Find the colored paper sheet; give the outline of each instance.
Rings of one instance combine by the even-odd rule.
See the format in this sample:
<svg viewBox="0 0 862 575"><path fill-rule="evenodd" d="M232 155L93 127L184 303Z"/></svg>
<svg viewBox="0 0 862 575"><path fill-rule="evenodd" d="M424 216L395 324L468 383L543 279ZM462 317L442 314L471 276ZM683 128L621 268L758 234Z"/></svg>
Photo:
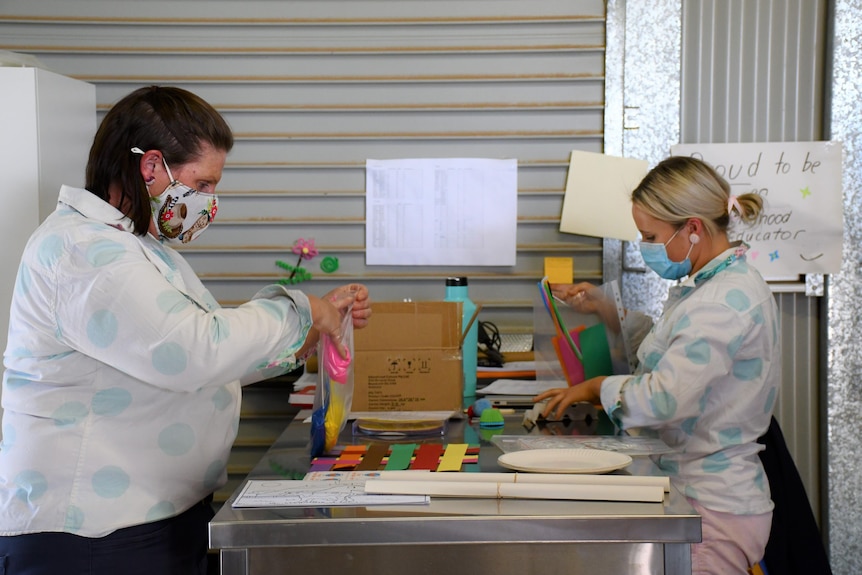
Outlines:
<svg viewBox="0 0 862 575"><path fill-rule="evenodd" d="M421 444L418 449L414 460L409 469L424 470L429 470L433 471L437 469L440 458L443 452L443 446L440 444Z"/></svg>
<svg viewBox="0 0 862 575"><path fill-rule="evenodd" d="M584 359L584 378L589 379L596 376L603 375L612 375L614 372L604 324L595 324L582 331L579 335L580 348Z"/></svg>
<svg viewBox="0 0 862 575"><path fill-rule="evenodd" d="M345 446L336 460L332 467L333 470L348 469L353 469L362 461L366 447L363 445L353 445L349 446Z"/></svg>
<svg viewBox="0 0 862 575"><path fill-rule="evenodd" d="M552 338L552 343L565 375L568 385L571 386L585 381L585 368L565 339L558 335ZM579 332L583 328L577 328L570 331L570 335L576 346L581 346Z"/></svg>
<svg viewBox="0 0 862 575"><path fill-rule="evenodd" d="M468 446L467 444L449 444L446 448L444 453L438 466L436 471L460 471L462 463L467 452Z"/></svg>
<svg viewBox="0 0 862 575"><path fill-rule="evenodd" d="M409 468L416 444L392 444L388 461L383 469L388 470L404 470Z"/></svg>
<svg viewBox="0 0 862 575"><path fill-rule="evenodd" d="M378 469L389 450L388 445L382 444L371 444L368 448L365 455L362 460L355 469L357 471L374 471Z"/></svg>

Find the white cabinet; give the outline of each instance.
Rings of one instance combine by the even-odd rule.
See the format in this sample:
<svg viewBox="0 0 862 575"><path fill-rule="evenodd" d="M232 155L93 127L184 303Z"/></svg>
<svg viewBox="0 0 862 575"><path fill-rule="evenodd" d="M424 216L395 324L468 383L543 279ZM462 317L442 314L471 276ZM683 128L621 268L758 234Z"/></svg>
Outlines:
<svg viewBox="0 0 862 575"><path fill-rule="evenodd" d="M54 210L60 186L66 184L83 187L87 158L97 126L96 113L95 86L42 69L29 67L0 67L0 202L0 271L0 352L6 348L10 302L21 253L29 236L42 220Z"/></svg>

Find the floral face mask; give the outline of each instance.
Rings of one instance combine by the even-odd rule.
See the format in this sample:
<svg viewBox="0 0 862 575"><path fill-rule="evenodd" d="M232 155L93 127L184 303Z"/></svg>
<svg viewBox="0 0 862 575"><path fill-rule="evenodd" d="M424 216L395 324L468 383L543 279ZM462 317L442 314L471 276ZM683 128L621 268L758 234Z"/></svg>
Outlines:
<svg viewBox="0 0 862 575"><path fill-rule="evenodd" d="M171 182L161 194L155 197L151 197L151 207L153 220L157 229L159 239L167 244L180 245L188 243L199 236L209 225L216 216L218 203L216 195L198 191L180 182L174 178L164 158L162 159ZM132 152L144 154L139 148L132 148Z"/></svg>

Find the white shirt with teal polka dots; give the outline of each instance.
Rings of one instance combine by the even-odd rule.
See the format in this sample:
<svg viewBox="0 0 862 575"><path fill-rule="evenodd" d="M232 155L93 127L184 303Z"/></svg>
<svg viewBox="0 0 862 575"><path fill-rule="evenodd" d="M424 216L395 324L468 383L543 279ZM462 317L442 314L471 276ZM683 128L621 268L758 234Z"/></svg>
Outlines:
<svg viewBox="0 0 862 575"><path fill-rule="evenodd" d="M601 398L605 410L616 423L630 432L658 436L674 451L653 458L680 491L712 510L736 514L761 514L772 510L768 483L757 453L763 448L756 441L768 428L780 384L781 364L778 309L772 293L756 269L746 263L746 246L736 244L679 285L671 288L662 315L637 348L639 364L633 376L609 376L602 385Z"/></svg>
<svg viewBox="0 0 862 575"><path fill-rule="evenodd" d="M118 211L88 191L63 186L57 208L32 235L23 254L14 289L3 380L3 441L0 447L0 533L6 535L59 530L85 536L101 536L125 527L179 514L225 483L227 459L238 428L241 385L283 373L298 366L296 355L312 324L308 300L302 293L274 285L259 292L252 301L232 309L221 309L180 254L150 237L131 234L131 222Z"/></svg>

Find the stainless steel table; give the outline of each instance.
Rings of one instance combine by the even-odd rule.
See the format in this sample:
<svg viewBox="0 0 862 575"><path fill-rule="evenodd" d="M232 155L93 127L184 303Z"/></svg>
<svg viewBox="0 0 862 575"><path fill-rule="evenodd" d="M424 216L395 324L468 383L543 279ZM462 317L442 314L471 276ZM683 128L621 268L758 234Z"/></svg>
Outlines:
<svg viewBox="0 0 862 575"><path fill-rule="evenodd" d="M640 574L691 574L690 543L701 541L701 518L675 489L661 503L464 499L432 498L430 506L233 509L231 505L242 485L209 523L210 548L219 549L222 575L273 575L281 573L341 573L377 575L473 575L489 573L499 575L598 573ZM301 478L309 467L308 440L310 427L296 418L248 476L254 479ZM482 471L506 471L495 463L500 450L481 436L475 424L451 422L444 437L410 438L410 442L481 443L479 462ZM631 466L615 473L647 474L657 472L649 458L637 457ZM519 414L507 417L505 434L524 433ZM343 433L343 443L370 444L377 439Z"/></svg>

